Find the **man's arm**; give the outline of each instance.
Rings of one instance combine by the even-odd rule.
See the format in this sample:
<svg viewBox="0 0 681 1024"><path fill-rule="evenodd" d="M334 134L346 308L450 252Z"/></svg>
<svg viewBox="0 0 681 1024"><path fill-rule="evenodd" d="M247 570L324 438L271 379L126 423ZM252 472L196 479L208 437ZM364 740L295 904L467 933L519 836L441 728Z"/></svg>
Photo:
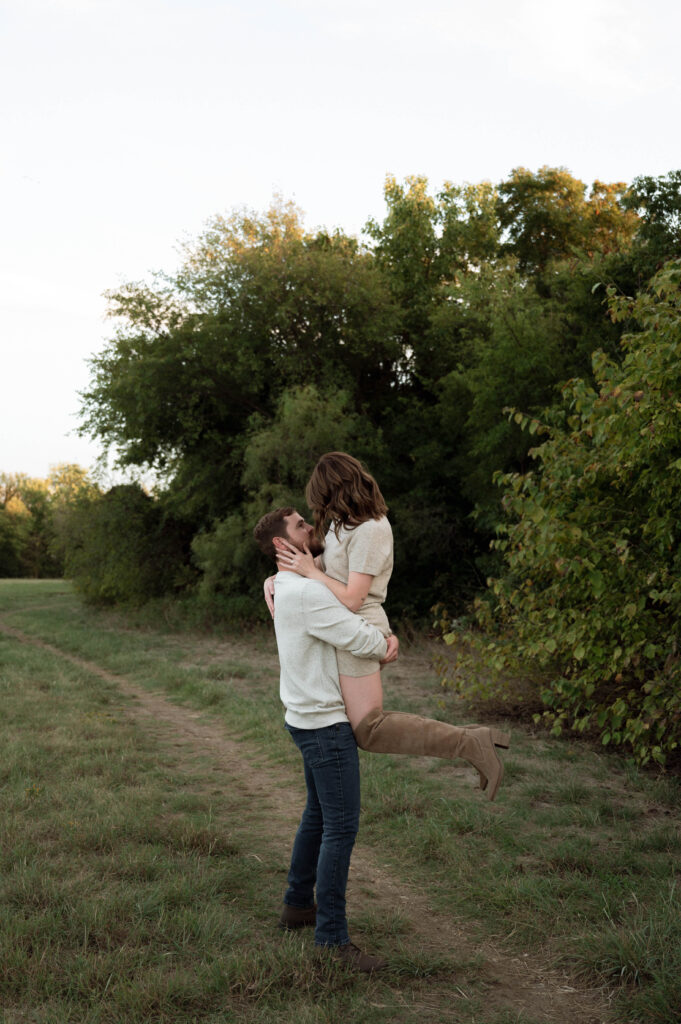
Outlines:
<svg viewBox="0 0 681 1024"><path fill-rule="evenodd" d="M303 601L303 607L307 632L335 648L348 651L357 657L380 660L386 657L388 646L386 639L381 632L358 615L351 612L339 602L326 587L315 582L305 587Z"/></svg>

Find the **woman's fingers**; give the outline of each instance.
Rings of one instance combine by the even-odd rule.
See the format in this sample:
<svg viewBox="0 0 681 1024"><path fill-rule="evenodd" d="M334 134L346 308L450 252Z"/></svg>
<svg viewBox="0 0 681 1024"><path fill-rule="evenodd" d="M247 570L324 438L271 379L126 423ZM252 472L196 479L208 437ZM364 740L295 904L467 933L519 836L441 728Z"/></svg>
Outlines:
<svg viewBox="0 0 681 1024"><path fill-rule="evenodd" d="M264 595L267 606L272 618L274 618L274 583L272 577L268 577L264 583Z"/></svg>

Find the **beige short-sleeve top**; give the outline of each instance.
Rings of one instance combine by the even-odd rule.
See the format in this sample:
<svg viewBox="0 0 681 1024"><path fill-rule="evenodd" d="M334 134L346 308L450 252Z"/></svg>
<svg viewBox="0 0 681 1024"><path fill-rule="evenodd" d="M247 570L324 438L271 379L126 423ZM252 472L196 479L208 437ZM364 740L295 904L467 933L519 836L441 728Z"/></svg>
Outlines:
<svg viewBox="0 0 681 1024"><path fill-rule="evenodd" d="M386 516L376 520L368 520L355 527L341 527L337 537L333 526L325 537L326 545L323 557L323 568L327 575L347 584L350 572L364 573L373 576L371 588L358 614L379 628L389 628L387 618L381 606L386 598L388 584L393 570L393 538L390 524Z"/></svg>

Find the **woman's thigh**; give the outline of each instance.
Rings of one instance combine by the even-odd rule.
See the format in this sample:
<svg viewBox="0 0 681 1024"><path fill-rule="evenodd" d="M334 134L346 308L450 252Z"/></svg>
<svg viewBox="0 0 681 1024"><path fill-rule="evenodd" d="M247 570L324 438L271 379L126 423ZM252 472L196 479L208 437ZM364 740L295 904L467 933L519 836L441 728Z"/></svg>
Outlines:
<svg viewBox="0 0 681 1024"><path fill-rule="evenodd" d="M381 675L379 670L370 675L357 677L340 674L340 685L347 715L353 730L370 711L376 708L382 709L383 703L383 697Z"/></svg>

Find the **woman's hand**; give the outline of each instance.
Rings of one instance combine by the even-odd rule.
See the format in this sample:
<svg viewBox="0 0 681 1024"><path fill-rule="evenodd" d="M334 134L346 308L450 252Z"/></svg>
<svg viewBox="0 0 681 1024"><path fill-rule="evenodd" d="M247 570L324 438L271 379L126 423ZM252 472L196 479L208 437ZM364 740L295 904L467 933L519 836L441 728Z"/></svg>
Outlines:
<svg viewBox="0 0 681 1024"><path fill-rule="evenodd" d="M320 571L315 564L314 559L306 544L304 552L300 550L287 542L285 542L287 551L280 549L277 558L277 565L280 570L287 571L293 571L302 576L309 578L315 577L319 575Z"/></svg>
<svg viewBox="0 0 681 1024"><path fill-rule="evenodd" d="M265 580L263 585L265 601L273 619L274 617L274 582L275 576L270 576Z"/></svg>

